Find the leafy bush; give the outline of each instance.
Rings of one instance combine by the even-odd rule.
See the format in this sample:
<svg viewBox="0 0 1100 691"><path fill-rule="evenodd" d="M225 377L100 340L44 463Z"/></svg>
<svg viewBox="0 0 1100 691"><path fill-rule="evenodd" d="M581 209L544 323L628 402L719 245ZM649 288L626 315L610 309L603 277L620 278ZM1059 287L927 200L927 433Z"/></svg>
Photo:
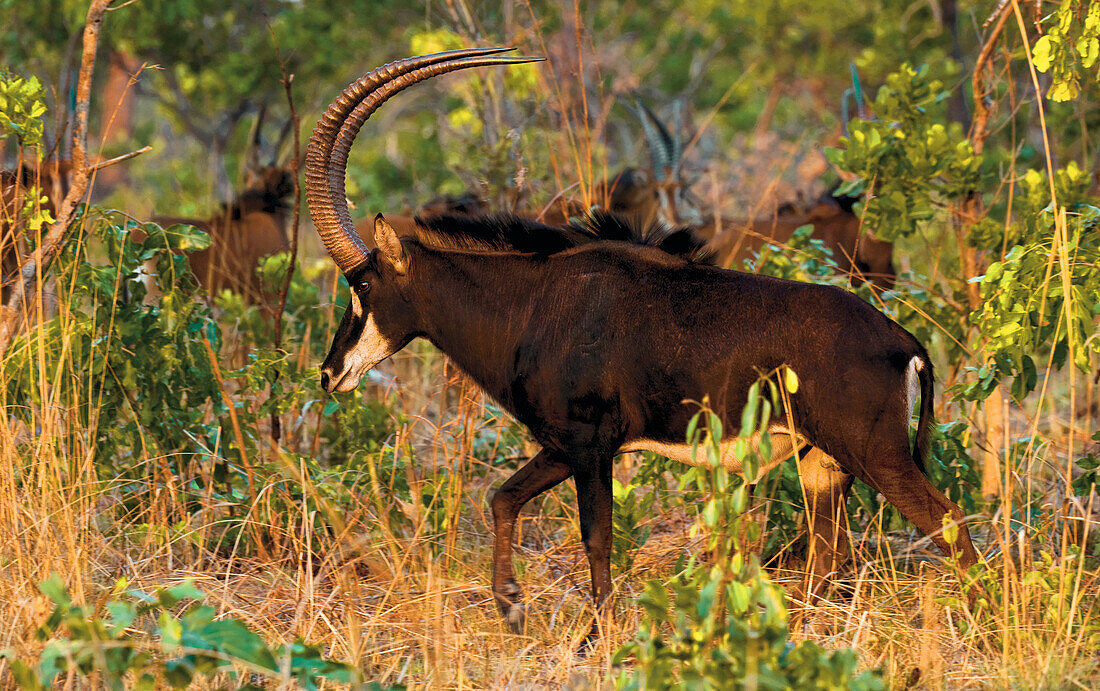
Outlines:
<svg viewBox="0 0 1100 691"><path fill-rule="evenodd" d="M24 689L47 689L66 674L85 678L87 683L98 682L110 689L171 687L184 689L197 679L223 673L235 679L241 667L251 675L284 682L293 681L309 691L315 690L320 679L351 684L358 676L350 665L325 659L320 649L300 641L272 648L243 622L233 618L215 619L214 608L201 604L204 594L187 582L159 590L153 595L126 588L125 578L119 581L103 607L74 604L62 580L55 574L38 586L56 605L54 611L37 632L38 639L47 641L36 665L30 664L6 652L17 684ZM151 625L153 639L139 632ZM182 615L174 613L182 605L187 605ZM257 688L248 682L240 688Z"/></svg>
<svg viewBox="0 0 1100 691"><path fill-rule="evenodd" d="M176 225L166 229L109 218L97 219L85 216L106 256L102 259L91 258L86 243L68 242L55 268L61 304L58 317L45 322L42 329L25 335L3 362L10 412L33 426L41 406L52 400L71 406L82 426L93 431L96 465L125 476L129 460L146 452L162 456L194 445L195 439L204 440L214 449L218 426L209 424L205 404L222 402L204 339L217 349L221 331L202 302L196 300L198 287L181 252L205 248L210 242L205 234L189 226ZM161 294L155 305L147 305L143 268L152 260ZM41 381L57 382L48 392L41 386ZM145 237L135 241L138 230Z"/></svg>
<svg viewBox="0 0 1100 691"><path fill-rule="evenodd" d="M648 515L656 497L655 492L647 491L639 496L636 492L639 486L632 482L624 485L615 479L612 486L614 504L612 529L613 530L611 560L613 566L621 571L626 569L634 562L630 552L644 545L650 536L651 528L643 524L644 518Z"/></svg>
<svg viewBox="0 0 1100 691"><path fill-rule="evenodd" d="M1049 25L1047 33L1033 45L1032 55L1036 68L1042 72L1051 72L1051 84L1046 96L1055 101L1065 101L1075 99L1080 94L1080 81L1094 76L1088 73L1096 64L1100 54L1100 6L1094 2L1083 2L1079 0L1062 0L1058 10L1045 17L1043 22Z"/></svg>
<svg viewBox="0 0 1100 691"><path fill-rule="evenodd" d="M650 580L638 602L649 616L633 640L615 652L614 663L623 666L631 656L634 660L633 670L622 669L616 684L620 689L657 689L683 687L702 689L748 688L783 689L884 689L879 673L867 671L855 676L857 660L854 650L826 652L810 641L792 645L783 590L770 582L754 555L746 559L741 552L741 516L748 503L750 483L755 480L761 458L770 457L770 439L767 430L772 411L779 408L781 392L774 382L767 380L768 395L761 395L760 381L751 388L736 443L743 462L742 475L732 477L721 465L722 422L705 406L688 424L688 441L708 462L689 471L693 485L708 495L697 515L694 530L705 534L712 562L708 565L692 558L669 585ZM786 391L797 391L798 379L789 369L779 377ZM754 449L749 439L761 434L758 449Z"/></svg>
<svg viewBox="0 0 1100 691"><path fill-rule="evenodd" d="M789 641L788 615L782 589L770 582L753 556L747 561L738 553L726 564L707 565L692 563L667 586L651 580L638 601L650 620L641 627L635 640L618 651L614 662L621 665L630 655L636 659L632 673L622 670L616 684L620 689L696 688L701 689L753 688L770 689L885 689L878 673L866 671L856 675L857 657L851 648L828 652L808 640L795 645Z"/></svg>

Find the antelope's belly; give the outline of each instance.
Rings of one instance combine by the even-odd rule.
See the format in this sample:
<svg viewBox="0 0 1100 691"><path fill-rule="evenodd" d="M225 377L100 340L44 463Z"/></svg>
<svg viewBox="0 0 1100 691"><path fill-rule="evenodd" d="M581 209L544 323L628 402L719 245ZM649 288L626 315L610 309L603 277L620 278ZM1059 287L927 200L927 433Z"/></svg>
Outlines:
<svg viewBox="0 0 1100 691"><path fill-rule="evenodd" d="M685 443L673 443L642 438L628 442L619 449L618 453L649 451L688 465L698 466L709 465L706 450L701 446L697 447L694 460L692 456L692 446ZM806 442L782 425L773 425L768 428L772 438L772 451L770 459L764 459L759 473L765 472L792 456L796 444L801 445ZM727 471L737 473L742 471L743 457L735 452L736 436L722 440L720 447L720 462ZM760 435L754 435L750 441L752 450L758 451Z"/></svg>

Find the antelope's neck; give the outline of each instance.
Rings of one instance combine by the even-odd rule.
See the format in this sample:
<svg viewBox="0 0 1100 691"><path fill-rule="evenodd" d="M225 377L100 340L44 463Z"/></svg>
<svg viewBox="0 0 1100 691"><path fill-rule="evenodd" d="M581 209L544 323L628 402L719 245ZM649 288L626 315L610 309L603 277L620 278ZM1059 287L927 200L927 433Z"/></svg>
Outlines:
<svg viewBox="0 0 1100 691"><path fill-rule="evenodd" d="M545 281L538 271L539 261L521 256L428 250L422 261L412 263L419 268L413 277L414 301L424 335L459 367L498 401L506 402L518 346L522 335L537 316L536 306Z"/></svg>

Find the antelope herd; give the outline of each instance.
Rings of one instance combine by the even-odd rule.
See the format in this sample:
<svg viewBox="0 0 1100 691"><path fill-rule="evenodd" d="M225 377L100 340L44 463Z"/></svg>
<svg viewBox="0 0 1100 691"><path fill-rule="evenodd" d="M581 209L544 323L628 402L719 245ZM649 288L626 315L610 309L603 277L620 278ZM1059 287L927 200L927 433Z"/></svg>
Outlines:
<svg viewBox="0 0 1100 691"><path fill-rule="evenodd" d="M476 195L438 198L415 215L385 214L353 225L343 187L348 153L361 126L388 98L410 85L450 71L537 60L503 56L504 48L453 51L395 61L356 80L324 113L311 137L305 161L309 209L324 246L351 286L350 301L321 369L321 386L328 391L351 391L367 371L418 337L432 342L528 429L542 449L498 490L492 500L495 540L491 591L508 624L519 630L525 609L512 566L513 526L524 503L570 477L576 481L582 539L589 559L594 602L601 608L610 594L611 468L617 454L647 449L690 464L695 458L684 442L693 401L708 400L728 430L736 429L748 389L761 373L790 366L802 380L784 413L791 422L770 427L777 441L769 467L794 456L808 498L812 593L840 567L848 550L842 509L853 478L858 477L876 489L942 549L966 566L977 560L960 510L923 476L933 402L932 363L916 339L869 304L840 289L732 271L769 244L784 245L798 228L808 225L853 284L869 282L879 291L894 287L893 247L862 231L853 199L825 194L807 208L784 208L769 218L729 218L692 212L680 173L683 148L646 106L635 104L653 159L652 171L628 167L593 186L596 208L565 199L547 209L500 215ZM229 289L260 305L269 297L255 269L263 257L289 249L287 226L296 172L273 156L265 165L259 162L261 114L251 137L242 190L210 218L152 217L159 225L189 224L210 234L210 246L188 257L199 284L211 294ZM0 172L0 284L6 285L27 251L26 230L16 221L27 189L38 189L45 211L65 193L69 168L61 162ZM721 439L722 463L734 471L742 466L731 437ZM941 535L945 515L959 524L958 538L949 544ZM919 396L916 443L910 448L910 419Z"/></svg>

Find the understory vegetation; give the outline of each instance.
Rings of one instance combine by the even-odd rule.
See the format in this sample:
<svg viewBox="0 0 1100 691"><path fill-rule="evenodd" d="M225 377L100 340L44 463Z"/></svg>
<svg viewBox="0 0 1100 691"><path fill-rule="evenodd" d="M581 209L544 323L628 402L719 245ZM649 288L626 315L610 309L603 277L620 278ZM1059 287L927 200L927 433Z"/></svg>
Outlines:
<svg viewBox="0 0 1100 691"><path fill-rule="evenodd" d="M120 6L105 19L101 63L128 64L139 74L130 129L111 134L121 108L92 93L99 154L107 158L150 143L153 152L99 172L53 263L30 286L17 333L0 361L0 685L27 688L671 688L1094 688L1100 685L1100 337L1100 108L1100 5L1084 2L732 2L427 4L273 2L261 12L248 3L183 0ZM936 419L926 474L964 512L983 562L965 571L943 555L874 490L856 480L847 505L853 557L821 601L799 601L806 560L805 501L793 462L758 476L752 439L799 386L799 372L766 372L751 394L739 431L749 459L742 474L679 464L648 453L620 456L615 469L614 607L592 649L578 650L594 616L571 482L532 500L517 523L516 570L527 600L526 631L512 635L498 615L491 593L492 492L537 449L524 430L429 344L417 340L378 367L353 393L324 394L317 371L348 298L348 287L316 241L303 205L299 254L277 253L255 267L273 299L257 305L229 291L209 297L189 269L187 255L209 247L209 234L187 224L151 223L152 214L209 214L245 174L249 117L262 107L287 117L291 72L303 142L319 112L347 81L393 58L465 46L512 44L549 62L463 77L401 96L366 125L348 169L348 192L357 218L418 208L439 195L476 194L493 210L542 211L565 197L598 205L598 182L626 167L652 168L642 127L624 104L637 97L661 114L685 151L678 173L702 219L769 217L784 204L805 204L829 189L856 197L863 230L892 243L898 281L890 291L851 283L833 252L806 227L733 268L850 289L895 319L927 346L936 368ZM87 2L66 0L52 13L0 0L0 114L4 167L20 157L31 167L70 151L63 138ZM2 219L29 252L40 246L54 216L39 188ZM721 422L702 402L687 439L700 455L718 459ZM3 265L6 303L14 270Z"/></svg>

